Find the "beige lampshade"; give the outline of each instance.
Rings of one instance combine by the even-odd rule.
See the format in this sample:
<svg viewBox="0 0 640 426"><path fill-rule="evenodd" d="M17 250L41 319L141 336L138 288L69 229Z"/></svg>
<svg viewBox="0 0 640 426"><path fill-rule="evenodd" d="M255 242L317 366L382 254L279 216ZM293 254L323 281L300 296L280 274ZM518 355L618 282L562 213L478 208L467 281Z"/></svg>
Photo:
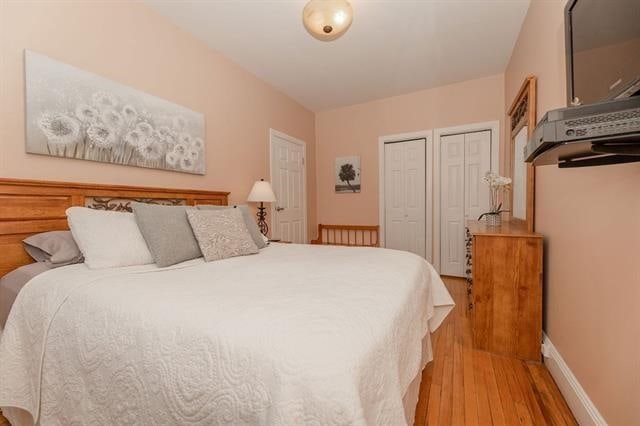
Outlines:
<svg viewBox="0 0 640 426"><path fill-rule="evenodd" d="M248 197L247 201L252 202L276 202L276 197L270 183L263 180L261 180L254 183L253 187Z"/></svg>
<svg viewBox="0 0 640 426"><path fill-rule="evenodd" d="M303 23L308 32L315 38L322 41L331 41L337 39L346 32L352 23L353 15L353 10L350 4L347 0L310 0L303 10Z"/></svg>

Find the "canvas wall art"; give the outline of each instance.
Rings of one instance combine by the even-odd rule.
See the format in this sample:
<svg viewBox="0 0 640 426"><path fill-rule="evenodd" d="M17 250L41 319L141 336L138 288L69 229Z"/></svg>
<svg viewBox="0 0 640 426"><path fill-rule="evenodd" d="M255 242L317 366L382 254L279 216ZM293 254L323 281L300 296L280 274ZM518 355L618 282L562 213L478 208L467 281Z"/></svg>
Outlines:
<svg viewBox="0 0 640 426"><path fill-rule="evenodd" d="M25 51L26 95L26 151L30 153L158 169L162 169L199 174L205 174L204 115L181 106L30 51Z"/></svg>
<svg viewBox="0 0 640 426"><path fill-rule="evenodd" d="M359 193L361 189L360 176L360 156L350 156L348 157L340 157L336 158L335 167L335 193Z"/></svg>

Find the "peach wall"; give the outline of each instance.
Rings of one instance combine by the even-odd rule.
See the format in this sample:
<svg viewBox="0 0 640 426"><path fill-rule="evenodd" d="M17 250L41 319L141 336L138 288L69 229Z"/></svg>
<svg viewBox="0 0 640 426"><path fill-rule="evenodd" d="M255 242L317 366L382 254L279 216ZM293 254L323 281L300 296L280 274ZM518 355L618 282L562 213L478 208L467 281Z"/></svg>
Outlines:
<svg viewBox="0 0 640 426"><path fill-rule="evenodd" d="M504 117L504 79L502 74L478 79L356 105L316 113L318 222L329 224L355 224L378 225L378 136L419 131L472 123L500 120ZM336 194L334 190L334 163L337 156L361 155L361 194L346 193Z"/></svg>
<svg viewBox="0 0 640 426"><path fill-rule="evenodd" d="M0 1L0 176L6 177L170 187L196 188L231 191L231 202L244 202L253 182L269 173L269 127L274 128L307 142L309 230L315 229L315 143L314 114L178 28L142 3L130 1L108 2L8 2ZM206 114L207 174L203 176L25 154L24 83L23 49L29 49Z"/></svg>
<svg viewBox="0 0 640 426"><path fill-rule="evenodd" d="M640 271L638 264L640 249L640 163L566 170L551 166L538 167L536 177L536 230L545 236L545 330L591 399L610 425L640 424L640 308ZM532 74L538 76L538 117L548 110L566 106L563 12L565 1L532 0L513 54L505 73L505 105L510 105L526 75Z"/></svg>

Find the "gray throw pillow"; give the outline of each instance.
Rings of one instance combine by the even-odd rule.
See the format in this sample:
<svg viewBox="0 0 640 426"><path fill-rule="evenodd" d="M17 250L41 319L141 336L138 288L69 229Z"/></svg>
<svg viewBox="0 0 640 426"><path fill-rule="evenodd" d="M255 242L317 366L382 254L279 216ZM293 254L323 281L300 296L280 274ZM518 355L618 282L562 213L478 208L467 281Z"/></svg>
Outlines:
<svg viewBox="0 0 640 426"><path fill-rule="evenodd" d="M30 236L23 240L23 244L26 252L37 262L44 262L48 267L53 268L83 262L83 256L74 239L70 231L50 231Z"/></svg>
<svg viewBox="0 0 640 426"><path fill-rule="evenodd" d="M45 262L38 262L22 266L13 270L0 278L0 329L4 328L13 304L18 294L21 290L31 279L40 274L51 269Z"/></svg>
<svg viewBox="0 0 640 426"><path fill-rule="evenodd" d="M218 210L187 210L187 216L204 257L207 262L238 256L253 254L259 251L249 232L239 209L222 209Z"/></svg>
<svg viewBox="0 0 640 426"><path fill-rule="evenodd" d="M187 209L196 210L192 207L184 206L172 206L154 205L142 203L132 203L133 213L141 233L156 264L161 267L168 266L203 256L201 252L187 217Z"/></svg>
<svg viewBox="0 0 640 426"><path fill-rule="evenodd" d="M259 250L267 246L267 244L264 240L263 236L259 229L249 206L245 205L229 206L207 205L198 205L197 208L201 210L217 210L234 208L238 208L242 213L243 218L246 226L254 242Z"/></svg>

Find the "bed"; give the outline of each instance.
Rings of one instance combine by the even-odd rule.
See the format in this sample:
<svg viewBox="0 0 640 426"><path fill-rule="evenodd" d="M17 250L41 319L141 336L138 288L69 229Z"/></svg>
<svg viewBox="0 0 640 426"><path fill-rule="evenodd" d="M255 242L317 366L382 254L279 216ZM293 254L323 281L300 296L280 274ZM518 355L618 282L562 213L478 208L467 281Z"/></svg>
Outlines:
<svg viewBox="0 0 640 426"><path fill-rule="evenodd" d="M53 269L36 276L18 293L0 342L0 405L12 424L72 424L76 423L209 424L412 424L421 372L432 356L430 336L454 305L438 275L428 263L413 254L385 249L273 244L255 255L208 262L198 259L163 268L151 265L91 270L80 264ZM76 202L96 188L92 186L77 189ZM30 190L33 197L44 191L43 183L34 183ZM30 223L41 219L13 217L14 222ZM150 196L158 194L147 188L135 194ZM226 204L226 195L217 195L218 204ZM202 194L199 199L210 201L215 194ZM12 184L0 181L0 192ZM199 202L174 192L189 203ZM62 186L56 192L69 191Z"/></svg>

